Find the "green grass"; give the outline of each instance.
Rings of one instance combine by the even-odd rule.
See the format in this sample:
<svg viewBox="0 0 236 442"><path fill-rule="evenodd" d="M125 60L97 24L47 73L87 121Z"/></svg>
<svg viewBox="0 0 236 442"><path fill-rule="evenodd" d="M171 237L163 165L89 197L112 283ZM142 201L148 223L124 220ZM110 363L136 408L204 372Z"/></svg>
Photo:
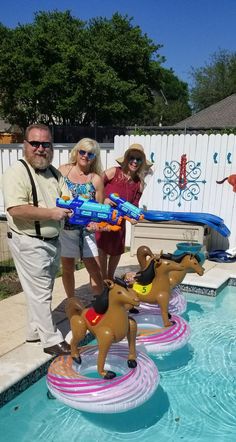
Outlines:
<svg viewBox="0 0 236 442"><path fill-rule="evenodd" d="M15 268L13 260L12 261L8 260L0 263L0 301L21 292L22 288ZM75 270L79 270L85 267L84 266L83 262L78 262L76 263ZM61 267L56 276L56 278L63 276L62 275L62 270Z"/></svg>
<svg viewBox="0 0 236 442"><path fill-rule="evenodd" d="M1 271L0 278L0 300L8 298L8 297L13 295L22 291L22 288L16 271L14 268L10 270L12 271L2 272Z"/></svg>
<svg viewBox="0 0 236 442"><path fill-rule="evenodd" d="M22 288L15 268L13 260L9 260L0 262L0 301L21 292ZM75 268L77 270L84 268L84 263L78 260L76 263ZM57 278L62 276L62 270L61 267L56 276ZM131 249L129 247L125 247L125 253Z"/></svg>

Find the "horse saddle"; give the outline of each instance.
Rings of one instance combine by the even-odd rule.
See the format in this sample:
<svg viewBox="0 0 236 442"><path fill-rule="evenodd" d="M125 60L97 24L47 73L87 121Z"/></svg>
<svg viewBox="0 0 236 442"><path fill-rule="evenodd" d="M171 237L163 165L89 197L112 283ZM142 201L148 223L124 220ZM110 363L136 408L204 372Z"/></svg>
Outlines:
<svg viewBox="0 0 236 442"><path fill-rule="evenodd" d="M97 325L104 315L102 314L97 313L93 307L89 308L85 315L85 316L89 323L93 326Z"/></svg>

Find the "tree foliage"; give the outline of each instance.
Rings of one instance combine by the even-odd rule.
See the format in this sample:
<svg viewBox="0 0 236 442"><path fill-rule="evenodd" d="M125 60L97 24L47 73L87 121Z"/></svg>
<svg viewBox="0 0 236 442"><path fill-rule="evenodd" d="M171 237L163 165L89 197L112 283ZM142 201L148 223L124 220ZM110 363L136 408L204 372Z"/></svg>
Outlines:
<svg viewBox="0 0 236 442"><path fill-rule="evenodd" d="M29 123L40 120L46 122L65 121L68 116L72 120L79 117L78 103L82 94L81 88L74 77L76 71L82 63L81 56L77 49L82 45L83 22L72 18L69 12L61 13L42 13L35 14L34 24L20 26L6 33L6 37L2 40L1 49L0 87L2 112L12 122L17 122L24 127Z"/></svg>
<svg viewBox="0 0 236 442"><path fill-rule="evenodd" d="M236 54L225 50L219 50L210 57L210 62L203 67L196 69L192 69L191 73L193 81L193 86L191 90L191 103L192 101L194 111L199 111L219 101L236 92Z"/></svg>
<svg viewBox="0 0 236 442"><path fill-rule="evenodd" d="M172 70L162 69L161 76L161 86L158 93L154 93L155 97L153 110L152 114L153 125L166 126L170 126L187 117L191 114L191 110L188 101L188 89L187 84L179 80L174 74Z"/></svg>
<svg viewBox="0 0 236 442"><path fill-rule="evenodd" d="M172 123L187 116L189 111L187 85L179 81L172 71L165 70L161 65L165 59L158 54L161 45L154 44L140 28L132 25L132 20L117 13L110 19L102 18L95 18L86 23L72 16L70 11L37 12L32 24L20 25L13 29L9 29L0 24L0 54L1 58L0 73L0 110L2 115L12 123L17 123L24 128L30 123L38 121L55 124L86 125L96 124L105 125L123 125L142 124L148 120L151 125L161 117L156 114L161 111L155 102L158 93L162 88L171 104L165 114L166 121Z"/></svg>

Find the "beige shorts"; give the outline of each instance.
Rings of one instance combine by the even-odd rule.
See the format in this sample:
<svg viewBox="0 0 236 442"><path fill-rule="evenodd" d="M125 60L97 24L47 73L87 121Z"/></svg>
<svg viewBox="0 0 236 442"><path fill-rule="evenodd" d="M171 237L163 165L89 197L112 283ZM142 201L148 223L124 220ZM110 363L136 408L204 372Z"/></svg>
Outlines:
<svg viewBox="0 0 236 442"><path fill-rule="evenodd" d="M67 258L77 258L77 259L81 258L80 247L80 230L76 229L77 230L62 230L59 237L61 245L61 256ZM83 239L83 258L89 258L98 256L98 250L94 233L90 233L84 230Z"/></svg>

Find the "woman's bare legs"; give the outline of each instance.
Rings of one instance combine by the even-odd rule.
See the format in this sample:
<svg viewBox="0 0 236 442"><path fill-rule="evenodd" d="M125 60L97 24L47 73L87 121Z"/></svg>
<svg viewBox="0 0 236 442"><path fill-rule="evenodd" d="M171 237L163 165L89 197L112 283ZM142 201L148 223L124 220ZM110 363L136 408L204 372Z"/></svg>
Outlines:
<svg viewBox="0 0 236 442"><path fill-rule="evenodd" d="M62 280L65 291L68 298L75 296L75 281L74 274L75 264L75 260L76 259L72 258L61 257L62 269Z"/></svg>
<svg viewBox="0 0 236 442"><path fill-rule="evenodd" d="M98 249L99 253L100 266L103 280L108 279L107 268L107 255L102 249Z"/></svg>
<svg viewBox="0 0 236 442"><path fill-rule="evenodd" d="M108 265L107 275L108 279L109 279L113 280L116 269L120 260L121 255L117 255L113 256L109 256Z"/></svg>
<svg viewBox="0 0 236 442"><path fill-rule="evenodd" d="M83 262L89 274L91 287L94 294L97 295L101 294L103 290L103 279L102 272L101 270L99 257L92 257L90 258L83 258Z"/></svg>
<svg viewBox="0 0 236 442"><path fill-rule="evenodd" d="M103 278L104 279L108 279L113 280L116 269L120 260L121 255L109 256L101 249L99 249L99 253L100 265Z"/></svg>
<svg viewBox="0 0 236 442"><path fill-rule="evenodd" d="M101 294L103 290L103 280L100 265L99 257L95 257L91 258L84 258L83 261L86 268L89 274L91 287L94 294ZM61 259L63 272L62 277L63 284L66 294L68 298L75 296L75 279L74 275L75 265L75 258L68 258L62 257Z"/></svg>

